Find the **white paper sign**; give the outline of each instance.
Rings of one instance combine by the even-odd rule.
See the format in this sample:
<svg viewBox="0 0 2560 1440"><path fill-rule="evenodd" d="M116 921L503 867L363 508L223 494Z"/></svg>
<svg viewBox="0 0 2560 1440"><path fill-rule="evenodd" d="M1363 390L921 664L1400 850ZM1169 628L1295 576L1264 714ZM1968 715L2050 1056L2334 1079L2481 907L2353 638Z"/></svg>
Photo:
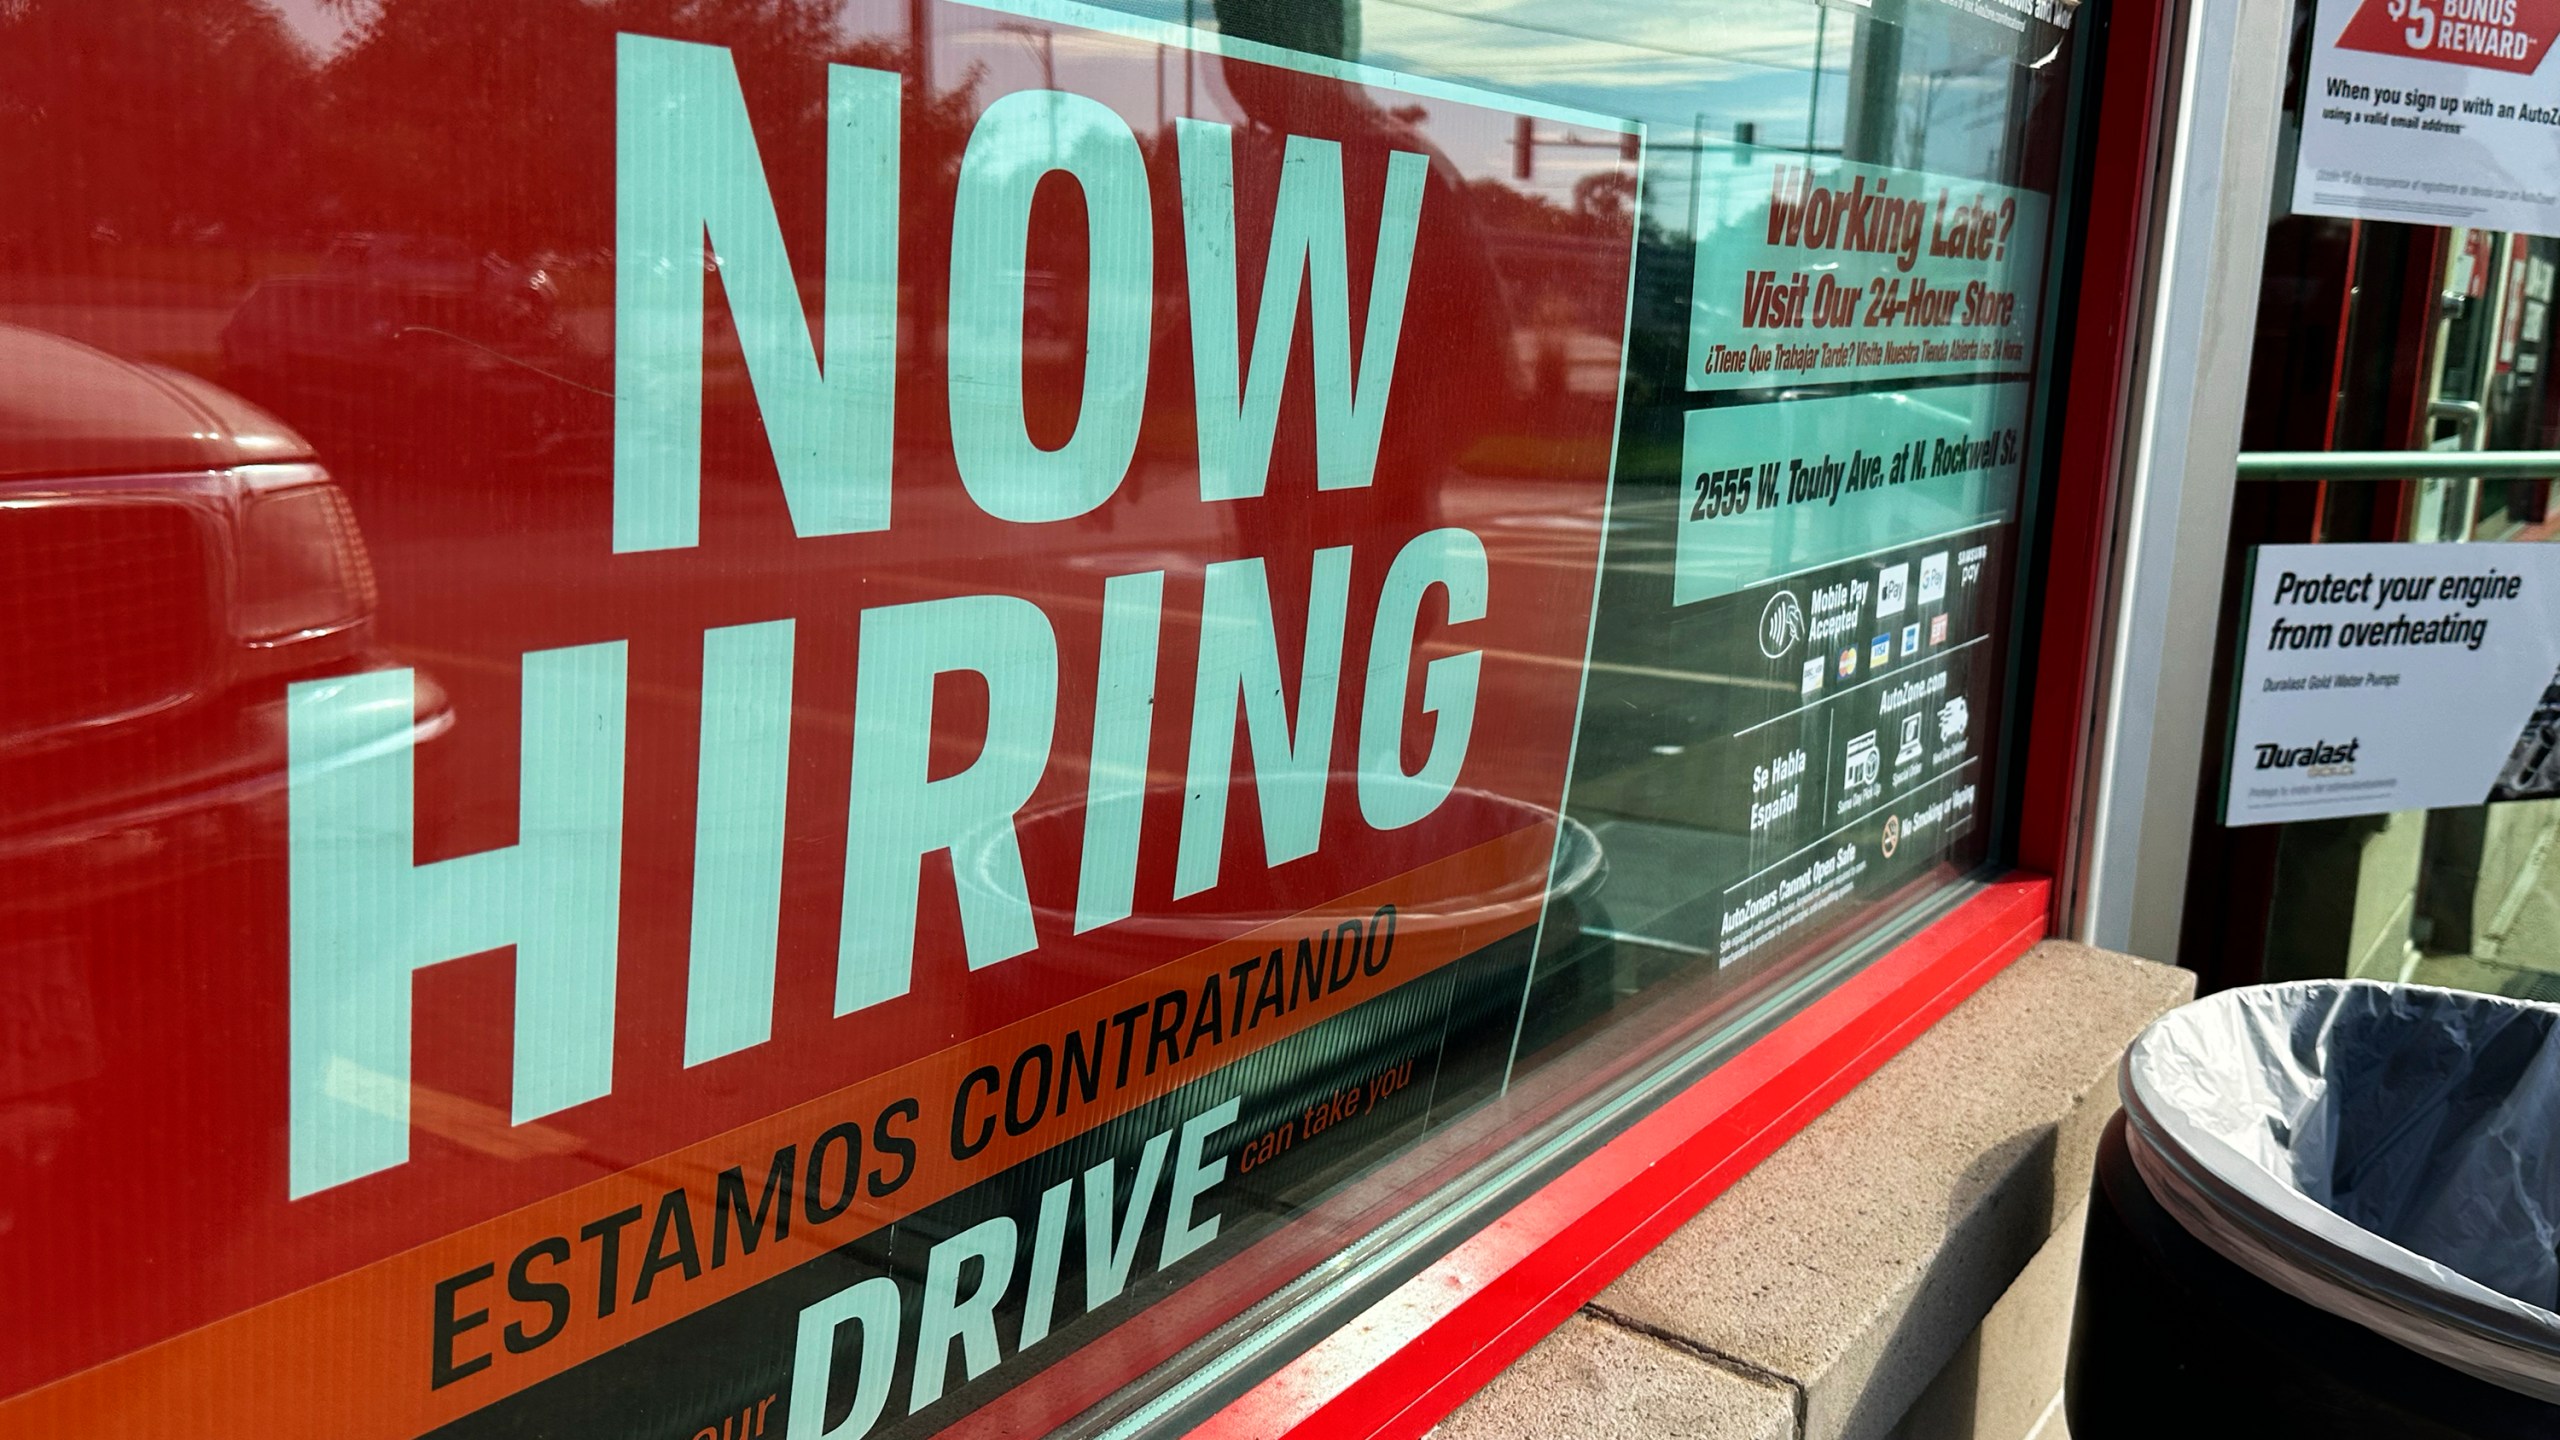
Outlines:
<svg viewBox="0 0 2560 1440"><path fill-rule="evenodd" d="M2560 794L2560 587L2560 545L2390 543L2265 546L2254 550L2224 810L2226 824L2243 825L2478 804L2485 801Z"/></svg>
<svg viewBox="0 0 2560 1440"><path fill-rule="evenodd" d="M2560 235L2560 63L2546 63L2560 27L2560 0L2318 0L2293 199L2296 212Z"/></svg>

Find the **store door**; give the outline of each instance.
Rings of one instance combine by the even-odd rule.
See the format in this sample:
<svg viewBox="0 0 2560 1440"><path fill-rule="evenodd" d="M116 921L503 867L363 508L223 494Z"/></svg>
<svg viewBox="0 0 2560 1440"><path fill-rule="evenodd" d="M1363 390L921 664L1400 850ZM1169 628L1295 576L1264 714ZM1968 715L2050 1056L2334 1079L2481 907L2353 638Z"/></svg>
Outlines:
<svg viewBox="0 0 2560 1440"><path fill-rule="evenodd" d="M2225 699L2208 742L2213 770L2226 765L2237 634L2249 554L2258 545L2368 541L2456 544L2537 543L2560 525L2550 514L2560 432L2547 359L2557 240L2484 230L2294 216L2278 221L2270 236L2216 664ZM2211 987L2265 980L2345 976L2414 981L2560 1001L2560 800L2526 800L2229 829L2210 786L2197 820L2181 952Z"/></svg>

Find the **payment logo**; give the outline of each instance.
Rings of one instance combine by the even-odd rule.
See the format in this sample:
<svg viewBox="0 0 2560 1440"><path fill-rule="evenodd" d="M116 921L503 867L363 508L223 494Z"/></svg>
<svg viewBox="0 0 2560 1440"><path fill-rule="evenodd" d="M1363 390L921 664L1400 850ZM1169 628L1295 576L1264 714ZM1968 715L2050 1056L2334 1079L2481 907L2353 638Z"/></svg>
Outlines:
<svg viewBox="0 0 2560 1440"><path fill-rule="evenodd" d="M1778 659L1793 649L1805 632L1805 616L1800 598L1793 591L1781 590L1774 594L1764 608L1758 627L1759 646L1765 658Z"/></svg>
<svg viewBox="0 0 2560 1440"><path fill-rule="evenodd" d="M1878 579L1875 614L1880 618L1901 612L1907 602L1910 568L1908 561L1881 569Z"/></svg>
<svg viewBox="0 0 2560 1440"><path fill-rule="evenodd" d="M1824 659L1818 655L1807 659L1803 663L1800 690L1800 694L1811 695L1822 688L1824 676Z"/></svg>
<svg viewBox="0 0 2560 1440"><path fill-rule="evenodd" d="M1900 654L1906 657L1916 654L1920 648L1920 624L1915 621L1902 628L1901 637Z"/></svg>
<svg viewBox="0 0 2560 1440"><path fill-rule="evenodd" d="M1942 551L1926 557L1920 562L1918 584L1917 603L1924 606L1942 601L1946 593L1949 558L1948 552Z"/></svg>
<svg viewBox="0 0 2560 1440"><path fill-rule="evenodd" d="M1929 632L1929 643L1933 645L1942 644L1946 641L1949 631L1949 620L1947 615L1942 613L1931 617Z"/></svg>
<svg viewBox="0 0 2560 1440"><path fill-rule="evenodd" d="M1880 668L1886 665L1892 657L1892 638L1889 634L1873 637L1869 649L1869 668Z"/></svg>
<svg viewBox="0 0 2560 1440"><path fill-rule="evenodd" d="M1854 646L1841 651L1838 660L1838 675L1844 679L1856 674L1858 651Z"/></svg>

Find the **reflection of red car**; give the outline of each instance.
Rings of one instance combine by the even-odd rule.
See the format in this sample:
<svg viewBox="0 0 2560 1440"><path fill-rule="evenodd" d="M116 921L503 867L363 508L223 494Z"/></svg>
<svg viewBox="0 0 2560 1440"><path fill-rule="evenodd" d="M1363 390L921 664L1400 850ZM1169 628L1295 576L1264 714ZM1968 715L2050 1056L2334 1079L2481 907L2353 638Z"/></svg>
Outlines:
<svg viewBox="0 0 2560 1440"><path fill-rule="evenodd" d="M0 1195L0 1237L24 1227L23 1197L42 1192L46 1171L99 1163L79 1139L88 1094L147 1055L186 1043L186 996L238 980L167 943L169 916L193 917L215 949L240 923L225 912L237 867L283 831L287 763L284 698L289 679L366 667L375 596L371 568L346 500L298 434L235 396L190 375L133 364L44 332L0 326L0 870L0 1171L15 1183ZM138 981L136 967L170 998L169 1019L109 1011L98 997ZM420 679L417 724L430 734L449 724L441 694ZM206 1182L194 1192L204 1218L234 1202L224 1186Z"/></svg>
<svg viewBox="0 0 2560 1440"><path fill-rule="evenodd" d="M366 648L375 598L371 569L347 501L298 434L239 398L188 374L137 365L45 333L0 326L0 617L0 793L0 856L21 856L126 830L148 852L150 825L203 823L225 805L281 789L284 773L283 699L288 678L349 667Z"/></svg>

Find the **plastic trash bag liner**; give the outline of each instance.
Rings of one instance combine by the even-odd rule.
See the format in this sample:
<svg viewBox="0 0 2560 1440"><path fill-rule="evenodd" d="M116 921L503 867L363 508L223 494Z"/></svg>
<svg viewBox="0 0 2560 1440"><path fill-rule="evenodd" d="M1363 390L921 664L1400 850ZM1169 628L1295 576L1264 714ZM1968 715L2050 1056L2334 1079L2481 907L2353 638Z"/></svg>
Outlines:
<svg viewBox="0 0 2560 1440"><path fill-rule="evenodd" d="M2130 1047L2120 1070L2131 1157L2148 1187L2184 1228L2237 1265L2289 1294L2491 1383L2560 1404L2560 1165L2560 1006L2425 987L2362 981L2310 981L2233 990L2187 1005L2156 1022Z"/></svg>

